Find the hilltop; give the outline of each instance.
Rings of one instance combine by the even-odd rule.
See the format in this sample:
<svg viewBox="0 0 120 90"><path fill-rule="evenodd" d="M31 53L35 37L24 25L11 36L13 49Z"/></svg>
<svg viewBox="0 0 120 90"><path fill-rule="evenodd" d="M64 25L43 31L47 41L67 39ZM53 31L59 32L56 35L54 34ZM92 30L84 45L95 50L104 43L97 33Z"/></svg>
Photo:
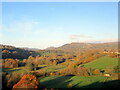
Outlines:
<svg viewBox="0 0 120 90"><path fill-rule="evenodd" d="M80 52L88 50L96 49L103 50L118 50L118 42L114 42L104 43L81 43L75 42L77 43L70 43L63 45L59 47L51 47L44 50L60 50L70 52L75 52L79 51Z"/></svg>

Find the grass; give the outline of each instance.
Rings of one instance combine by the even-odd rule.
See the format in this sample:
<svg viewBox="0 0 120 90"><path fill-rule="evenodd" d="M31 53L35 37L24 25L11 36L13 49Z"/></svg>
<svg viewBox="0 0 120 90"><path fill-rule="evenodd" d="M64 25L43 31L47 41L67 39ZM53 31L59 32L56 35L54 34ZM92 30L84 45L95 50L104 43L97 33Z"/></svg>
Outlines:
<svg viewBox="0 0 120 90"><path fill-rule="evenodd" d="M17 68L3 68L2 70L3 72L14 73L12 72L21 73L25 73L29 71L24 68L26 67L19 67Z"/></svg>
<svg viewBox="0 0 120 90"><path fill-rule="evenodd" d="M43 70L47 72L57 71L61 69L63 69L67 67L67 65L63 65L63 62L62 64L54 65L48 65L50 66L46 65L38 65L38 67L41 67L41 69L36 70L39 72L39 70ZM65 62L64 61L64 63L65 63ZM42 68L42 67L43 67L44 68Z"/></svg>
<svg viewBox="0 0 120 90"><path fill-rule="evenodd" d="M39 78L40 82L40 86L44 88L78 88L82 87L87 88L98 88L102 87L102 84L106 78L102 76L98 76L88 77L72 76L49 76L47 77ZM100 84L94 85L90 85L97 82L102 83Z"/></svg>
<svg viewBox="0 0 120 90"><path fill-rule="evenodd" d="M113 67L118 65L118 59L116 58L111 58L107 56L103 56L105 57L102 57L93 61L89 63L84 64L85 67L90 68L90 67L100 69L106 69L106 67L110 67L108 66Z"/></svg>

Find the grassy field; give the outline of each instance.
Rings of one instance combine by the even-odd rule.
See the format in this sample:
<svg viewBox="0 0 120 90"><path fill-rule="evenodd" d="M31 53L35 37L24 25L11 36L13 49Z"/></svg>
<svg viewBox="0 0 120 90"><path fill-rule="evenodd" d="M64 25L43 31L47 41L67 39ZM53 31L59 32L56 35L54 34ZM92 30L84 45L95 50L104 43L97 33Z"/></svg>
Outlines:
<svg viewBox="0 0 120 90"><path fill-rule="evenodd" d="M110 66L111 67L117 66L118 64L118 59L116 58L112 58L105 56L106 57L102 57L95 60L89 63L84 64L84 66L88 68L88 67L91 68L89 67L100 69L105 69L105 68Z"/></svg>
<svg viewBox="0 0 120 90"><path fill-rule="evenodd" d="M50 66L44 65L39 65L37 66L42 68L40 69L36 70L39 72L39 70L43 70L47 72L56 71L60 70L61 69L67 68L68 62L66 62L56 65L48 65Z"/></svg>
<svg viewBox="0 0 120 90"><path fill-rule="evenodd" d="M102 76L87 77L73 76L49 76L47 77L39 78L40 84L41 87L46 88L98 88L102 87L102 85L104 82L106 78ZM110 79L109 80L110 82Z"/></svg>

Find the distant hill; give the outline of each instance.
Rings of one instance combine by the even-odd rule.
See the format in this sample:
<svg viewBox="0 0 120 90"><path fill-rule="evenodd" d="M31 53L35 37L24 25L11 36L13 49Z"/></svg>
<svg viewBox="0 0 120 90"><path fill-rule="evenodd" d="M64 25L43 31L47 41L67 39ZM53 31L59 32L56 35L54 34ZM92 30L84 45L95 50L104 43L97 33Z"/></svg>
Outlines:
<svg viewBox="0 0 120 90"><path fill-rule="evenodd" d="M19 47L19 48L30 51L35 51L40 49L37 48L33 48L23 47Z"/></svg>
<svg viewBox="0 0 120 90"><path fill-rule="evenodd" d="M4 45L0 45L0 49L2 50L2 58L4 59L8 58L19 59L25 59L29 57L30 56L36 56L37 54L37 53L33 51L29 51L24 49L13 47L15 46Z"/></svg>
<svg viewBox="0 0 120 90"><path fill-rule="evenodd" d="M48 50L60 50L70 52L83 51L95 49L104 50L104 49L109 50L113 49L111 50L117 50L118 48L118 42L110 42L108 43L74 43L66 44L62 46L55 48L56 47L51 47L46 49L46 50L50 49Z"/></svg>
<svg viewBox="0 0 120 90"><path fill-rule="evenodd" d="M46 50L53 50L57 48L54 47L50 47L46 48Z"/></svg>
<svg viewBox="0 0 120 90"><path fill-rule="evenodd" d="M45 54L49 54L54 53L58 54L73 53L78 53L91 50L97 50L95 49L100 50L113 50L117 51L118 49L118 43L116 42L112 42L108 43L71 43L63 45L59 47L50 47L44 50L42 50L34 48L25 48L27 47L23 48L25 47L21 48L17 48L13 46L5 45L0 44L0 49L2 49L2 58L8 58L21 59L28 58L30 55L35 56L39 54L40 55Z"/></svg>

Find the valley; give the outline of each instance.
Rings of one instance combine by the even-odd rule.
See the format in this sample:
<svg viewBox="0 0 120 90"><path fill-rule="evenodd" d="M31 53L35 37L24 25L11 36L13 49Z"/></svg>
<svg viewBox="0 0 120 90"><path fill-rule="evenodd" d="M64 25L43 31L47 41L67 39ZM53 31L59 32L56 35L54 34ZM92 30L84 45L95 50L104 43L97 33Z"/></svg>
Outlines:
<svg viewBox="0 0 120 90"><path fill-rule="evenodd" d="M58 48L64 47L64 45L55 49L54 51L54 48L43 50L39 50L29 51L22 49L20 49L10 46L3 47L2 50L4 57L2 66L3 76L3 80L5 80L5 82L3 82L3 87L6 88L12 88L19 81L21 77L28 74L35 75L37 78L41 89L48 88L59 88L57 89L64 88L103 88L107 87L108 83L113 81L117 82L119 82L114 80L119 80L119 67L118 63L119 59L118 54L116 54L117 50L116 46L114 46L118 44L113 43L98 45L100 44L92 44L89 48L87 45L83 47L82 45L77 43L78 47L72 45L74 44L69 44L69 47L66 48L73 50L72 51L64 50ZM19 56L23 54L19 54L22 50L25 56L27 52L28 54L28 58L21 56L24 58L19 58L18 54ZM105 76L104 76L107 72L111 75L109 79L107 80ZM105 45L108 46L109 44L109 49L105 48L104 50ZM7 79L8 75L10 79L11 78L8 83ZM81 49L76 49L76 48L80 48ZM15 77L13 76L16 75Z"/></svg>

